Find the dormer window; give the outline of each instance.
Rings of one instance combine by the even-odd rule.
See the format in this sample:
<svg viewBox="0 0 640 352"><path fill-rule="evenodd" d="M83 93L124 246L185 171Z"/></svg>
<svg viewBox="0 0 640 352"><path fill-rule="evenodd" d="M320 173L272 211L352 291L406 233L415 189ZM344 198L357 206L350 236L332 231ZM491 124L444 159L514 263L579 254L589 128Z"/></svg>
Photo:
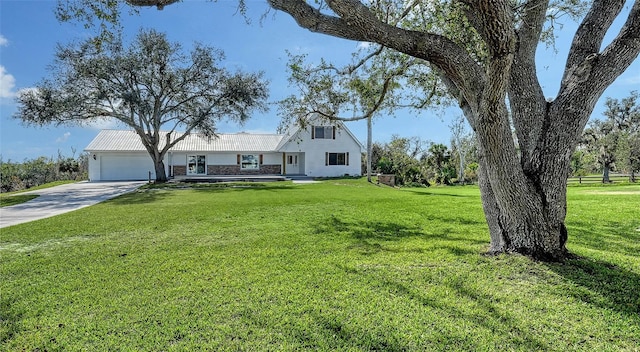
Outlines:
<svg viewBox="0 0 640 352"><path fill-rule="evenodd" d="M312 129L312 139L335 139L335 128L332 126L313 126Z"/></svg>

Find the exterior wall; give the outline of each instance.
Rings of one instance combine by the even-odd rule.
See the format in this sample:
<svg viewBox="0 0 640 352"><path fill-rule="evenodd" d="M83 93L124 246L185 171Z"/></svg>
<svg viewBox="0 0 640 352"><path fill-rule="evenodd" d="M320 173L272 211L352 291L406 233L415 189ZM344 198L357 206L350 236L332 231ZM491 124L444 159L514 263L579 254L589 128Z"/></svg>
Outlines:
<svg viewBox="0 0 640 352"><path fill-rule="evenodd" d="M98 158L98 153L90 153L89 155L88 174L89 181L100 181L101 177L101 166L100 161Z"/></svg>
<svg viewBox="0 0 640 352"><path fill-rule="evenodd" d="M343 128L337 127L336 134L336 139L311 139L311 130L312 126L308 126L306 130L299 130L281 150L288 152L298 152L302 153L299 161L299 165L304 166L304 175L315 177L337 177L347 175L361 175L362 146ZM327 153L349 153L349 165L325 165L325 157Z"/></svg>
<svg viewBox="0 0 640 352"><path fill-rule="evenodd" d="M237 153L233 152L234 153L223 153L207 154L207 165L237 165Z"/></svg>
<svg viewBox="0 0 640 352"><path fill-rule="evenodd" d="M190 152L186 153L183 152L179 153L173 153L172 158L173 176L182 176L187 175L186 171L187 155L206 155L206 175L266 175L281 174L282 153L266 152L222 152L218 153L202 152ZM237 154L263 154L263 163L258 170L241 170L237 162Z"/></svg>
<svg viewBox="0 0 640 352"><path fill-rule="evenodd" d="M138 180L147 180L149 177L149 172L151 172L151 178L155 180L155 169L151 158L147 152L89 152L89 168L88 173L90 181ZM165 170L169 175L169 169L167 164L167 160L165 157Z"/></svg>

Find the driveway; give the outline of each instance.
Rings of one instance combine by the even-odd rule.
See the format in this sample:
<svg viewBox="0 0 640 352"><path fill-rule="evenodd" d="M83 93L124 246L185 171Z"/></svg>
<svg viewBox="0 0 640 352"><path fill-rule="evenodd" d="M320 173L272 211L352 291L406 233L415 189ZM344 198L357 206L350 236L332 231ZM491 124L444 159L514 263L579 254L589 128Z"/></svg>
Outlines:
<svg viewBox="0 0 640 352"><path fill-rule="evenodd" d="M77 183L67 184L44 189L21 193L22 194L37 194L41 196L27 202L17 205L0 208L0 228L49 217L75 210L98 203L103 201L132 191L145 184L146 181L101 182L90 182L85 181Z"/></svg>

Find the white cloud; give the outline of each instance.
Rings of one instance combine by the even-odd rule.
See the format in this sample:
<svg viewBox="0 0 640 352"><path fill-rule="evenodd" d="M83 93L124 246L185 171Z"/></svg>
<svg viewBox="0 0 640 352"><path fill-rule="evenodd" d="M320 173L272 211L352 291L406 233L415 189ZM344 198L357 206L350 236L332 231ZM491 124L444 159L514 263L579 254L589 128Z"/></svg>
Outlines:
<svg viewBox="0 0 640 352"><path fill-rule="evenodd" d="M9 42L1 33L0 35L0 46L6 46L10 43Z"/></svg>
<svg viewBox="0 0 640 352"><path fill-rule="evenodd" d="M71 135L71 133L69 132L65 132L62 137L60 137L56 139L56 143L62 143L68 140L68 139Z"/></svg>
<svg viewBox="0 0 640 352"><path fill-rule="evenodd" d="M12 91L15 86L15 78L10 74L6 72L4 66L0 65L0 98L11 98L15 96L15 92Z"/></svg>
<svg viewBox="0 0 640 352"><path fill-rule="evenodd" d="M369 49L367 48L371 47L372 43L368 42L359 42L357 46L358 49Z"/></svg>
<svg viewBox="0 0 640 352"><path fill-rule="evenodd" d="M97 119L93 120L85 125L85 127L96 130L111 129L117 129L122 127L122 124L117 120L113 118L99 118L101 119Z"/></svg>

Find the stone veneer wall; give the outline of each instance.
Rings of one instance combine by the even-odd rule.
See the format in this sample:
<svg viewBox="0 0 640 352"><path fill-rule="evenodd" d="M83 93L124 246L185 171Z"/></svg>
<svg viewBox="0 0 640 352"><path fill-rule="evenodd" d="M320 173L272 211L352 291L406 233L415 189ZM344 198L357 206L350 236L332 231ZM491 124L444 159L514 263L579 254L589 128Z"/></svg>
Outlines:
<svg viewBox="0 0 640 352"><path fill-rule="evenodd" d="M181 176L186 175L186 166L175 166L174 164L173 169L173 176Z"/></svg>
<svg viewBox="0 0 640 352"><path fill-rule="evenodd" d="M207 165L207 175L264 175L281 174L281 165L260 165L260 168L257 170L241 170L239 165Z"/></svg>

